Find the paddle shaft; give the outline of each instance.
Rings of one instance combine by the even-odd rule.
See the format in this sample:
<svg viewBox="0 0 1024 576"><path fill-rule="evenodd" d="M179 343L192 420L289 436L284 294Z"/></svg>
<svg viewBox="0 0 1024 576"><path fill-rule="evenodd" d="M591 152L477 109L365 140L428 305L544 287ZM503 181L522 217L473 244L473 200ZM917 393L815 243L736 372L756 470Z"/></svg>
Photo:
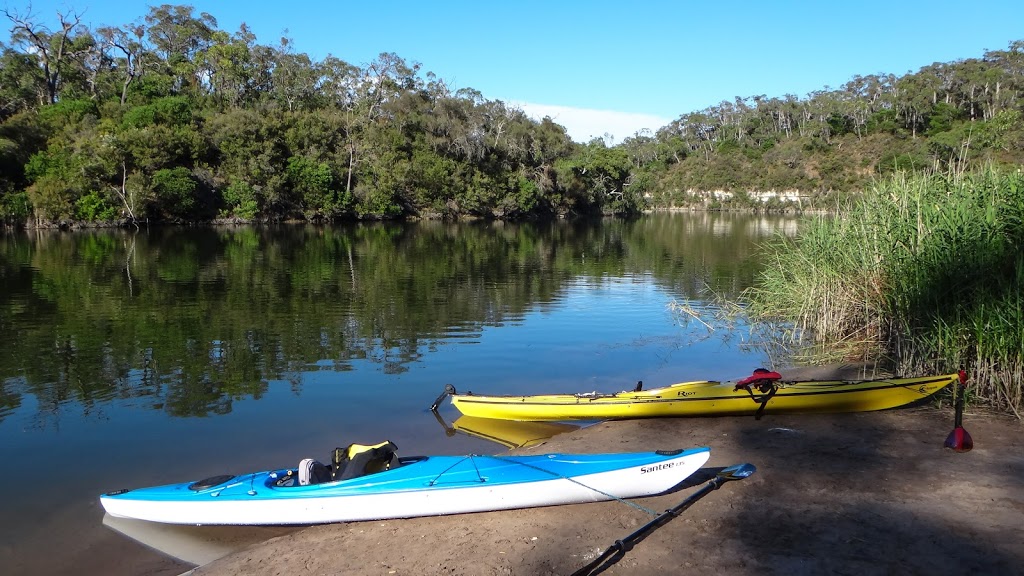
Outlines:
<svg viewBox="0 0 1024 576"><path fill-rule="evenodd" d="M957 386L955 401L955 428L962 428L963 420L964 398L965 387L963 383L958 383Z"/></svg>
<svg viewBox="0 0 1024 576"><path fill-rule="evenodd" d="M648 532L667 523L679 515L707 494L719 488L727 480L720 478L715 478L696 492L674 507L663 512L643 526L621 540L616 541L613 547L627 553L633 546L644 538Z"/></svg>
<svg viewBox="0 0 1024 576"><path fill-rule="evenodd" d="M699 490L675 506L665 511L623 539L618 540L590 563L572 574L572 576L589 576L600 572L594 572L609 558L616 554L623 555L630 550L656 528L664 525L690 507L696 502L728 481L745 478L753 473L753 467L749 465L739 465L748 467L742 475L728 475L728 471L741 468L735 467L727 469L710 481Z"/></svg>

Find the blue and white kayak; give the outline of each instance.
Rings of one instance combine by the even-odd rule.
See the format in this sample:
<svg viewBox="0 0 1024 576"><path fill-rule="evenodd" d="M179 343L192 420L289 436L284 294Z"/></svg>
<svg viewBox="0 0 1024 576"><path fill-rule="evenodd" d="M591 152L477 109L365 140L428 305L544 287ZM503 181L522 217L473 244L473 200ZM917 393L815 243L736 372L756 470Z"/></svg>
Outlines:
<svg viewBox="0 0 1024 576"><path fill-rule="evenodd" d="M110 516L176 524L288 525L325 523L441 515L567 504L646 496L668 491L700 468L710 457L709 447L684 450L627 453L581 454L429 456L400 458L390 469L354 478L306 485L292 485L284 480L294 477L295 469L272 470L155 487L109 492L99 499Z"/></svg>

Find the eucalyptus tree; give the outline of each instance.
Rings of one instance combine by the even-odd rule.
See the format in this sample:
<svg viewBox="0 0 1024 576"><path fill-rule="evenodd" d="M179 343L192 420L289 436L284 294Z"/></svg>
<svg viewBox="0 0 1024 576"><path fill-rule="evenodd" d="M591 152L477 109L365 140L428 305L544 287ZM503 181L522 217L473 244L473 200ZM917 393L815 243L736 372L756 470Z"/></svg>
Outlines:
<svg viewBox="0 0 1024 576"><path fill-rule="evenodd" d="M660 157L663 158L666 167L672 164L677 165L682 163L692 151L688 144L681 136L678 130L678 121L674 121L658 129L655 134L657 145L660 151Z"/></svg>
<svg viewBox="0 0 1024 576"><path fill-rule="evenodd" d="M190 92L197 95L202 94L210 79L204 77L198 56L211 45L216 30L217 22L213 16L205 12L195 15L193 6L163 4L159 6L152 6L144 19L148 27L146 31L147 38L155 51L161 58L159 62L163 70L171 79L171 88L175 93Z"/></svg>
<svg viewBox="0 0 1024 576"><path fill-rule="evenodd" d="M658 147L656 145L656 140L653 138L649 129L644 129L637 132L632 136L625 138L620 146L626 151L634 168L639 169L644 166L652 164L659 161Z"/></svg>
<svg viewBox="0 0 1024 576"><path fill-rule="evenodd" d="M916 138L921 130L925 128L927 119L927 114L931 107L933 90L938 82L936 77L929 75L909 74L897 79L897 95L895 100L897 117L903 121L903 127L909 131L912 138Z"/></svg>
<svg viewBox="0 0 1024 576"><path fill-rule="evenodd" d="M832 126L829 121L833 114L833 108L834 100L831 92L827 88L811 92L804 102L804 135L819 138L826 144L831 144Z"/></svg>
<svg viewBox="0 0 1024 576"><path fill-rule="evenodd" d="M364 80L361 85L362 89L360 97L365 100L365 108L367 120L374 120L381 117L383 104L396 98L406 91L412 91L421 89L423 84L418 74L422 64L416 63L409 63L394 53L387 52L379 54L377 58L366 66Z"/></svg>
<svg viewBox="0 0 1024 576"><path fill-rule="evenodd" d="M127 103L129 87L146 72L147 55L144 44L146 29L142 23L136 23L123 28L115 27L102 27L97 29L96 33L103 45L113 53L108 57L112 60L114 73L121 75L120 86L120 103L123 107Z"/></svg>
<svg viewBox="0 0 1024 576"><path fill-rule="evenodd" d="M994 68L1000 71L1002 82L994 86L995 93L993 97L999 110L1008 108L1016 102L1018 104L1024 90L1024 40L1017 40L1010 43L1007 50L999 50L986 52L983 59Z"/></svg>
<svg viewBox="0 0 1024 576"><path fill-rule="evenodd" d="M56 102L60 94L65 75L88 48L91 43L78 41L89 34L87 29L80 24L81 16L74 11L62 12L58 11L57 15L60 31L53 32L45 25L38 23L30 8L24 13L5 8L4 13L11 23L11 38L14 45L23 49L37 61L39 66L40 82L44 88L45 102L52 104Z"/></svg>
<svg viewBox="0 0 1024 576"><path fill-rule="evenodd" d="M301 110L308 110L315 107L321 80L321 75L307 54L294 52L292 40L282 36L279 47L275 50L274 65L271 72L271 92L272 98L290 112Z"/></svg>
<svg viewBox="0 0 1024 576"><path fill-rule="evenodd" d="M339 155L338 165L344 167L345 194L350 198L352 193L357 152L356 138L362 119L358 109L359 90L363 75L360 68L329 54L317 67L319 75L319 96L323 101L323 106L339 111L337 128L344 137L343 143L334 152ZM344 158L340 157L344 148Z"/></svg>
<svg viewBox="0 0 1024 576"><path fill-rule="evenodd" d="M206 79L210 92L218 106L235 108L255 100L254 87L259 67L252 56L255 45L255 37L244 22L234 36L218 29L212 33L209 46L197 54L203 74Z"/></svg>
<svg viewBox="0 0 1024 576"><path fill-rule="evenodd" d="M705 110L682 115L672 126L677 126L677 130L680 136L688 145L692 151L700 151L708 160L715 147L721 126L720 122L716 121L709 108Z"/></svg>
<svg viewBox="0 0 1024 576"><path fill-rule="evenodd" d="M4 121L18 113L28 110L41 101L45 99L45 91L36 80L38 70L35 60L28 54L2 45L0 57L0 122Z"/></svg>
<svg viewBox="0 0 1024 576"><path fill-rule="evenodd" d="M348 174L346 180L346 194L355 197L357 213L366 217L391 217L400 213L401 209L396 200L396 175L388 172L389 168L396 165L398 160L394 144L398 140L393 109L384 105L396 102L405 92L422 90L423 82L417 77L421 64L407 62L394 53L381 53L375 60L361 69L359 76L351 85L354 96L346 110L345 127L348 150Z"/></svg>

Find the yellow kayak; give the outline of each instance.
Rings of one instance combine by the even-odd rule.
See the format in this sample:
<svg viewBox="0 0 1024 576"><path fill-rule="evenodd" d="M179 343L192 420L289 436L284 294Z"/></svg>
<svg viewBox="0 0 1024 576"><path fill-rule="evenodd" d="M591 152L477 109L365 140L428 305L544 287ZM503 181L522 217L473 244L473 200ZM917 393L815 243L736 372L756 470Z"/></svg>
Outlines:
<svg viewBox="0 0 1024 576"><path fill-rule="evenodd" d="M484 418L529 421L595 420L656 417L739 415L759 415L767 413L852 412L881 410L901 406L926 398L959 379L958 374L912 378L884 379L857 381L785 381L776 373L759 370L752 376L736 382L700 381L679 383L656 389L626 391L611 394L589 393L524 396L489 396L457 393L450 384L438 402L446 395L450 396L452 405L464 415Z"/></svg>

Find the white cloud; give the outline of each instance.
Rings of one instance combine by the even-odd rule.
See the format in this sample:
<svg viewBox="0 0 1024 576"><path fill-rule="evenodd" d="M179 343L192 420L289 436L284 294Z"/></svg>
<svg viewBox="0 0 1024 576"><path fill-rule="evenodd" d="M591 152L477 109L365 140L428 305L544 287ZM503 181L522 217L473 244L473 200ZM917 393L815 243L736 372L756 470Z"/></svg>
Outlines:
<svg viewBox="0 0 1024 576"><path fill-rule="evenodd" d="M626 138L633 136L642 129L649 129L652 133L671 122L671 120L653 115L550 105L511 101L510 105L521 108L529 117L539 120L548 115L555 122L565 127L569 136L576 142L585 143L596 137L605 138L606 133L612 136L611 141L605 140L610 145L620 143Z"/></svg>

